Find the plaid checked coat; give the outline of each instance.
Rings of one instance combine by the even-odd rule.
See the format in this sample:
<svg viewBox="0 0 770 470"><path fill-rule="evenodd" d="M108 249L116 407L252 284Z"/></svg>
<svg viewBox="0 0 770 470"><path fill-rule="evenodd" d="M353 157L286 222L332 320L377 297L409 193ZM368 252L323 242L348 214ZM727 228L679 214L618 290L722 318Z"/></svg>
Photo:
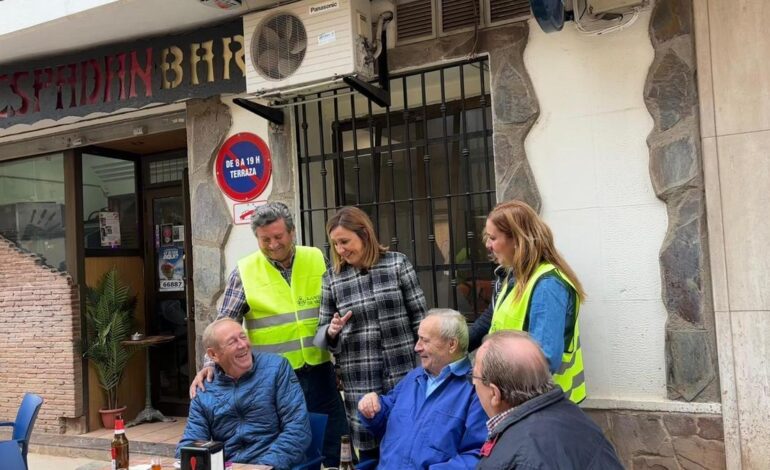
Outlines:
<svg viewBox="0 0 770 470"><path fill-rule="evenodd" d="M379 262L367 271L347 266L338 274L331 269L324 275L320 309L319 334L315 337L322 341L335 311L342 315L351 310L353 315L343 329L335 346L324 345L335 355L336 363L340 366L345 392L345 406L351 428L354 445L363 451L379 447L376 439L364 429L357 415L357 403L364 394L371 392L382 394L389 392L404 376L416 366L416 356L414 351L419 323L427 310L425 298L412 265L404 254L386 251L380 258Z"/></svg>

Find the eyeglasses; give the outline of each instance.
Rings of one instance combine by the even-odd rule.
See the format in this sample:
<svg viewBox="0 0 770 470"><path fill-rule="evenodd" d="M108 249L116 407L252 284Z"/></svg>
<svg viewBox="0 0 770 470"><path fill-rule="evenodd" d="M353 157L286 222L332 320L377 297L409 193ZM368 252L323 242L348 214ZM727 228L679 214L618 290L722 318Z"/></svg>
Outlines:
<svg viewBox="0 0 770 470"><path fill-rule="evenodd" d="M476 376L471 373L470 373L466 375L466 377L467 381L472 385L474 385L474 379L476 379L483 383L484 385L488 385L488 383L487 379L481 376Z"/></svg>

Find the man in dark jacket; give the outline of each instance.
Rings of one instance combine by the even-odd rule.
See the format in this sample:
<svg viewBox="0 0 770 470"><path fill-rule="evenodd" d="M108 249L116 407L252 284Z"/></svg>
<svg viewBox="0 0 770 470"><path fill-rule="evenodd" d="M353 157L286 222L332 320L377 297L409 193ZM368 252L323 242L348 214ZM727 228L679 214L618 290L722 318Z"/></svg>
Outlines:
<svg viewBox="0 0 770 470"><path fill-rule="evenodd" d="M208 355L216 364L215 378L204 393L199 394L191 401L188 420L183 436L177 447L177 458L181 448L194 442L212 440L224 443L224 460L241 463L271 465L275 470L289 469L302 462L305 450L311 441L311 431L304 397L296 376L287 359L274 354L254 352L241 325L233 319L223 318L213 322L204 330L203 343Z"/></svg>
<svg viewBox="0 0 770 470"><path fill-rule="evenodd" d="M477 352L473 372L473 382L481 404L490 419L487 423L489 436L481 451L482 459L477 469L508 469L623 469L613 447L596 424L587 417L578 406L569 401L560 388L554 385L546 359L539 347L526 333L507 330L496 332L488 337Z"/></svg>

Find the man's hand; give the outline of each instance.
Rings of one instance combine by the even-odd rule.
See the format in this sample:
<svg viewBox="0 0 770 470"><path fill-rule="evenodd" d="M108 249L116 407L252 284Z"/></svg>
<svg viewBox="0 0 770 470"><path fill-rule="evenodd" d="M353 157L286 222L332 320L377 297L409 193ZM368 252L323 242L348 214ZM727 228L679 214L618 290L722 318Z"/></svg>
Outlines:
<svg viewBox="0 0 770 470"><path fill-rule="evenodd" d="M352 316L352 311L348 311L343 317L340 317L339 313L335 312L330 324L327 330L327 334L331 339L335 339Z"/></svg>
<svg viewBox="0 0 770 470"><path fill-rule="evenodd" d="M358 409L361 414L368 419L371 419L381 410L380 401L378 394L374 392L370 392L362 397L358 404Z"/></svg>
<svg viewBox="0 0 770 470"><path fill-rule="evenodd" d="M207 367L203 367L196 375L194 379L189 388L189 395L191 400L196 396L198 389L201 391L205 391L204 379L209 382L213 381L214 373L214 367L209 366Z"/></svg>

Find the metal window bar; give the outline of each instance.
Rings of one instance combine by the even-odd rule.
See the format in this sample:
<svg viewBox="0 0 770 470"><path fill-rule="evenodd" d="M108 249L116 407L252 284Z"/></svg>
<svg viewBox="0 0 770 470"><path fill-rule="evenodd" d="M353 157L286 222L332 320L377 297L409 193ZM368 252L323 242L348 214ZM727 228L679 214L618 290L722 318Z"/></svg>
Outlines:
<svg viewBox="0 0 770 470"><path fill-rule="evenodd" d="M453 305L453 308L457 308L457 283L455 265L456 253L454 239L454 229L451 192L451 160L450 149L448 140L447 121L446 89L445 84L445 69L440 69L440 82L441 102L442 128L444 144L444 152L447 193L446 198L449 233L450 285Z"/></svg>
<svg viewBox="0 0 770 470"><path fill-rule="evenodd" d="M467 131L467 117L465 103L465 83L464 66L460 66L459 70L460 78L461 121L462 123L462 147L461 152L462 160L461 164L465 166L465 188L466 198L465 223L466 229L465 233L466 243L464 250L468 257L470 264L471 272L475 272L475 262L474 250L470 249L475 239L475 234L472 229L473 225L473 210L472 197L470 194L472 189L470 175L471 175L470 152L468 148ZM472 276L470 280L471 286L470 290L472 305L477 306L476 278Z"/></svg>
<svg viewBox="0 0 770 470"><path fill-rule="evenodd" d="M405 147L407 166L410 170L412 167L411 144L411 134L409 122L410 116L408 102L408 95L407 76L401 78L403 101L403 117L405 137ZM414 188L412 176L412 171L407 171L407 179L409 200L410 228L410 241L411 253L416 256L417 250L417 245L415 221L415 215ZM394 201L395 199L395 191L394 193ZM396 203L394 202L394 208Z"/></svg>
<svg viewBox="0 0 770 470"><path fill-rule="evenodd" d="M480 314L484 307L479 302L481 287L490 286L493 264L483 260L480 228L474 224L492 208L494 191L490 148L492 129L488 128L490 103L486 90L487 59L483 57L456 64L447 64L391 77L391 91L403 93L400 111L396 103L374 115L372 101L366 101L366 115L362 118L356 111L356 98L346 87L294 100L295 135L300 173L300 216L303 223L302 237L304 243L324 247L328 256L330 248L323 228L333 211L344 205L355 204L370 214L381 240L386 233L392 248L397 250L403 237L409 237L409 246L404 246L424 285L429 305L458 307L459 270L471 270L468 276L463 275L463 296L465 313ZM459 80L459 92L447 93L445 71L454 68L451 80ZM368 148L359 148L359 131L368 131ZM311 101L317 102L317 116L310 116L306 104ZM329 194L327 161L332 163L332 188ZM437 220L436 203L446 210L446 216ZM478 70L478 82L469 79L465 71ZM320 176L323 201L311 190L318 187ZM371 187L362 187L361 179L370 176ZM469 131L469 114L473 110L474 130ZM468 83L473 83L471 95L466 92ZM449 118L453 120L452 134L448 128ZM331 149L327 150L325 142L330 142ZM310 146L310 140L321 148ZM469 142L475 142L473 153ZM325 110L323 104L333 102ZM437 100L435 87L441 95Z"/></svg>
<svg viewBox="0 0 770 470"><path fill-rule="evenodd" d="M423 118L423 129L425 142L423 159L428 199L429 233L428 237L431 265L435 267L436 263L435 255L436 247L434 216L432 197L432 187L431 183L430 148L428 145L429 136L428 125L427 102L425 76L425 71L420 76L421 91ZM432 292L432 305L438 305L438 291L436 269L431 270Z"/></svg>

